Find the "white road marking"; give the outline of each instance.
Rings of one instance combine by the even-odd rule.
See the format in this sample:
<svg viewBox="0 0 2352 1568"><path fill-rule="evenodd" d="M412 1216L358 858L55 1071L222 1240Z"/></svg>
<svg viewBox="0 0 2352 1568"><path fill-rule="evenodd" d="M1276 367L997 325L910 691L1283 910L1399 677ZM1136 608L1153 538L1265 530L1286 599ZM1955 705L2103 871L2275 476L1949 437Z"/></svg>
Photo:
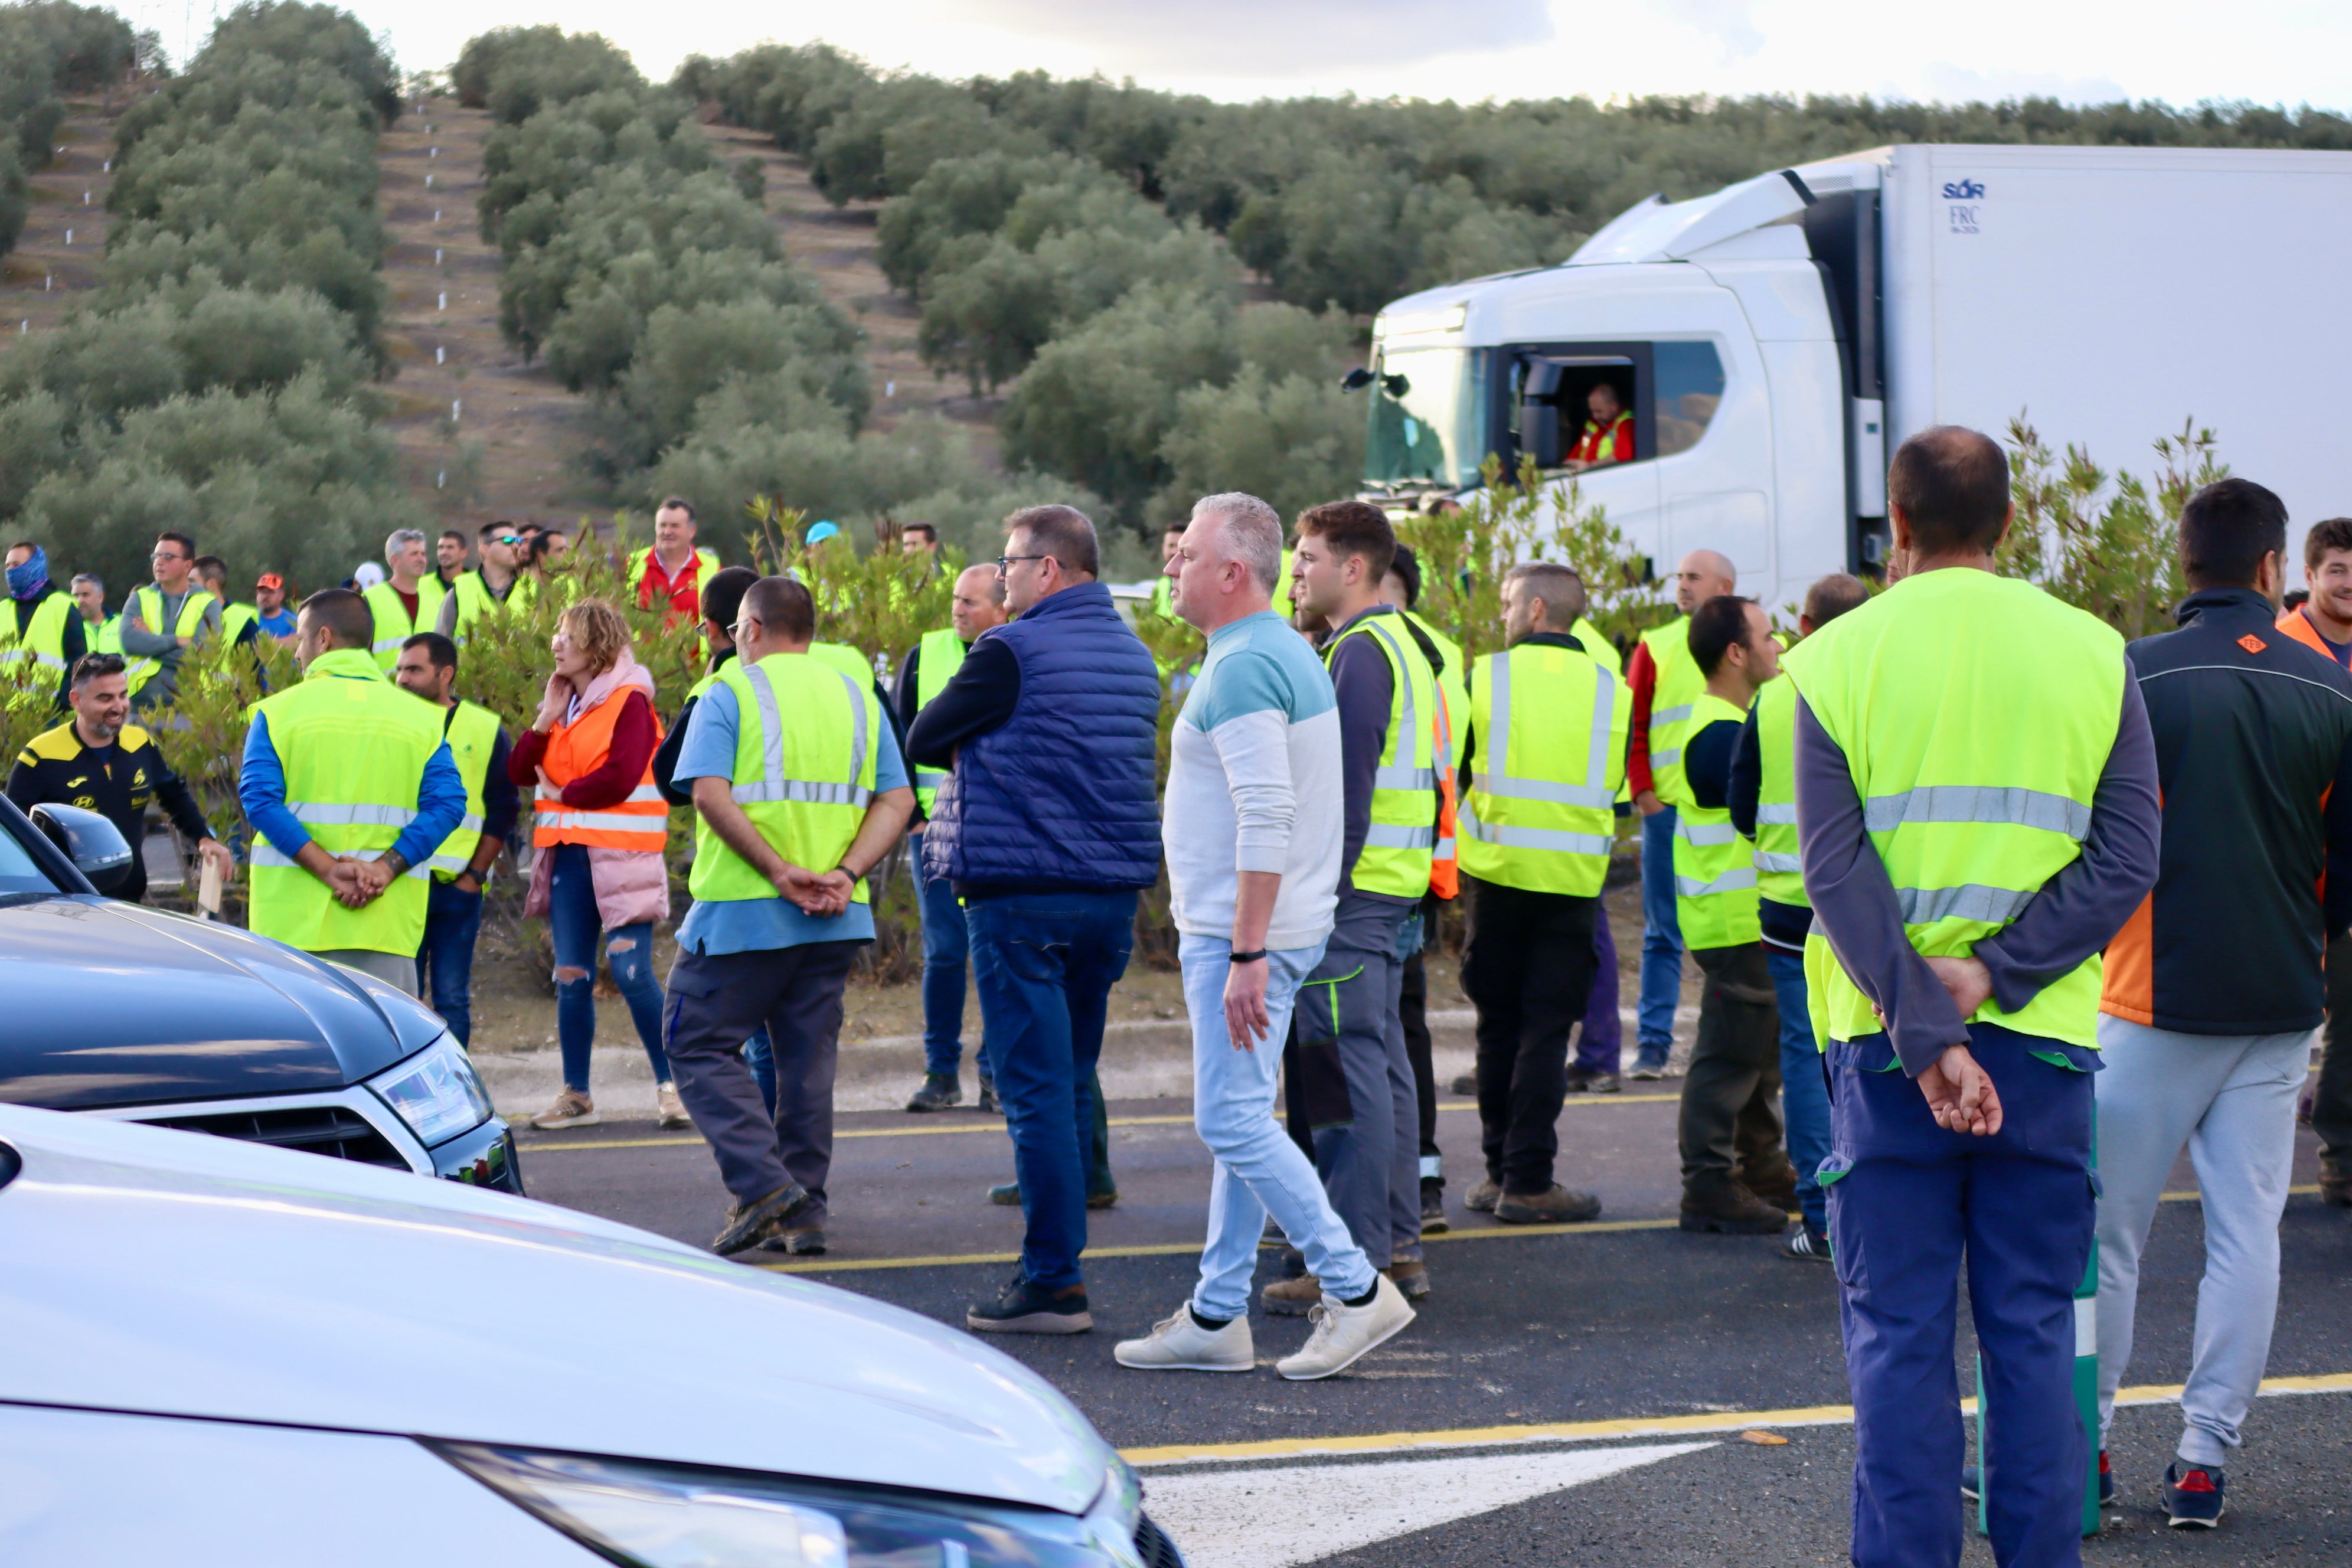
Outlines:
<svg viewBox="0 0 2352 1568"><path fill-rule="evenodd" d="M1146 1509L1179 1546L1191 1568L1286 1568L1473 1516L1712 1446L1703 1442L1572 1449L1373 1463L1236 1468L1147 1479Z"/></svg>

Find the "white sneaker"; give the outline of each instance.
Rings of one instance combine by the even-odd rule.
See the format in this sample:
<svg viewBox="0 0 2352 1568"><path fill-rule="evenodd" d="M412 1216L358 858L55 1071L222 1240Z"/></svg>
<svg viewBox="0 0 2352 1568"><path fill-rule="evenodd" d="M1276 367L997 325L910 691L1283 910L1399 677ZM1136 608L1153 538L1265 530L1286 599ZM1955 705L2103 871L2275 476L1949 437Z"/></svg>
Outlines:
<svg viewBox="0 0 2352 1568"><path fill-rule="evenodd" d="M1155 1324L1151 1333L1144 1338L1121 1342L1115 1346L1114 1356L1118 1364L1134 1369L1247 1373L1255 1367L1254 1343L1246 1317L1237 1317L1213 1331L1201 1327L1192 1316L1189 1302L1170 1317Z"/></svg>
<svg viewBox="0 0 2352 1568"><path fill-rule="evenodd" d="M553 1102L545 1110L529 1118L530 1124L538 1129L550 1130L598 1124L603 1120L587 1095L567 1086L561 1090Z"/></svg>
<svg viewBox="0 0 2352 1568"><path fill-rule="evenodd" d="M658 1125L663 1131L688 1128L694 1125L684 1106L673 1081L657 1084L656 1107Z"/></svg>
<svg viewBox="0 0 2352 1568"><path fill-rule="evenodd" d="M1385 1276L1378 1276L1373 1300L1354 1308L1328 1292L1309 1314L1315 1327L1305 1345L1296 1353L1276 1362L1276 1370L1284 1379L1295 1381L1318 1380L1341 1372L1410 1324L1416 1315L1397 1286Z"/></svg>

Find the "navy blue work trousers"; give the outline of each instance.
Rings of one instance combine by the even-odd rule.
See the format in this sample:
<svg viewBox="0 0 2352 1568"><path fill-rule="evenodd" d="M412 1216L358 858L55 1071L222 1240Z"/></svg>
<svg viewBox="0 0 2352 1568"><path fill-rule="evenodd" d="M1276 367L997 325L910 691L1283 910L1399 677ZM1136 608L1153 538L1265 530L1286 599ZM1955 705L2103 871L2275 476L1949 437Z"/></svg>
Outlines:
<svg viewBox="0 0 2352 1568"><path fill-rule="evenodd" d="M2075 1330L2074 1293L2085 1272L2095 1223L2092 1150L2095 1054L1980 1022L1969 1026L1972 1053L1992 1079L2005 1112L2000 1132L1979 1138L1940 1129L1883 1033L1830 1045L1832 1152L1822 1165L1856 1427L1852 1560L1857 1568L1952 1568L1960 1562L1964 1524L1959 1482L1965 1443L1954 1347L1958 1286L1963 1262L1991 1408L1984 1463L1990 1542L2000 1568L2070 1568L2078 1563L2087 1447L2073 1389Z"/></svg>

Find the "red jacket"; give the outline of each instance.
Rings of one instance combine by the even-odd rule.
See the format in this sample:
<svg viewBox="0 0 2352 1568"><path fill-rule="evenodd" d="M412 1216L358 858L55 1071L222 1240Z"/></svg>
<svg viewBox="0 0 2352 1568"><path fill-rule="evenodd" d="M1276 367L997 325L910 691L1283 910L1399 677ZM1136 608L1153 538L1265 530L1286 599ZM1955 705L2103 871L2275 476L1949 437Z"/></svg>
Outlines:
<svg viewBox="0 0 2352 1568"><path fill-rule="evenodd" d="M1627 768L1627 785L1634 796L1654 788L1650 760L1649 731L1657 677L1656 666L1646 643L1636 643L1625 676L1633 693L1633 704Z"/></svg>

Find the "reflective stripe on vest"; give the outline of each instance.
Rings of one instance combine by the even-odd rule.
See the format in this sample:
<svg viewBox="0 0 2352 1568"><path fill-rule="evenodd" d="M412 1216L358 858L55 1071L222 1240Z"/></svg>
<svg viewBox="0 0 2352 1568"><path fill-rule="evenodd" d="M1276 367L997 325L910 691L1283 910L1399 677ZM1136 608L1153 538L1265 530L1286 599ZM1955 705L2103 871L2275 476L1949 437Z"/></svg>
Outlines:
<svg viewBox="0 0 2352 1568"><path fill-rule="evenodd" d="M191 587L186 594L171 636L194 637L201 629L206 607L216 602L209 593ZM136 590L133 596L142 623L150 633L160 632L163 615L163 596L160 589L152 584ZM163 668L160 657L141 657L126 664L128 691L135 696Z"/></svg>
<svg viewBox="0 0 2352 1568"><path fill-rule="evenodd" d="M419 632L430 629L437 615L439 595L428 595L425 584L433 579L420 579L417 591L418 610L412 620L397 591L387 581L367 589L363 596L374 621L371 649L380 668L388 672L396 667L403 643Z"/></svg>
<svg viewBox="0 0 2352 1568"><path fill-rule="evenodd" d="M1793 679L1778 679L1764 685L1755 704L1759 755L1759 786L1753 857L1760 897L1784 906L1811 907L1803 887L1794 802L1794 719L1798 694ZM1783 655L1783 676L1791 675L1800 659L1801 645Z"/></svg>
<svg viewBox="0 0 2352 1568"><path fill-rule="evenodd" d="M557 724L550 734L542 764L547 778L536 789L533 844L541 847L572 842L593 847L660 854L666 844L667 806L653 779L653 756L649 755L638 784L620 801L593 810L565 806L561 797L563 787L602 766L609 754L613 733L631 685L621 685L577 718Z"/></svg>
<svg viewBox="0 0 2352 1568"><path fill-rule="evenodd" d="M1689 802L1678 806L1672 849L1678 920L1685 947L1695 951L1737 946L1759 940L1758 878L1750 845L1734 827L1728 808L1707 809ZM1717 721L1744 722L1744 711L1720 698L1704 690L1692 702L1687 733L1694 735Z"/></svg>
<svg viewBox="0 0 2352 1568"><path fill-rule="evenodd" d="M428 861L432 870L445 880L467 870L478 847L485 816L484 787L488 765L496 746L499 727L497 715L471 701L461 701L448 712L444 735L467 791L466 813L457 828L439 845Z"/></svg>
<svg viewBox="0 0 2352 1568"><path fill-rule="evenodd" d="M771 847L787 862L821 872L832 870L853 841L873 795L879 747L874 740L885 720L869 683L810 655L776 654L749 667L732 662L719 677L733 693L737 710L737 753L730 793ZM698 900L733 900L777 897L773 885L717 835L706 820L699 823L689 889ZM852 895L858 903L870 900L868 887L861 879Z"/></svg>
<svg viewBox="0 0 2352 1568"><path fill-rule="evenodd" d="M1962 956L2023 911L2042 887L2080 855L2100 775L2116 742L2126 671L2120 636L2026 582L1953 568L1910 576L1808 638L1794 675L1809 711L1846 756L1873 847L1886 868L1914 950L1926 956ZM1989 1002L1973 1017L2046 1038L2095 1048L2101 961L2095 956L2043 987L2013 1016ZM1822 999L1816 1021L1830 1038L1851 1039L1880 1029L1866 998L1837 965L1823 937L1807 964Z"/></svg>
<svg viewBox="0 0 2352 1568"><path fill-rule="evenodd" d="M1616 434L1632 424L1631 413L1622 413L1604 428L1597 420L1589 417L1568 456L1568 460L1591 463L1615 461Z"/></svg>
<svg viewBox="0 0 2352 1568"><path fill-rule="evenodd" d="M442 743L440 711L386 681L363 649L335 649L313 660L301 682L255 705L285 774L287 807L322 849L332 855L379 859L415 817L424 770ZM423 940L427 867L417 864L362 910L344 909L326 884L262 838L251 851L251 930L308 952L355 949L414 955Z"/></svg>
<svg viewBox="0 0 2352 1568"><path fill-rule="evenodd" d="M1683 749L1691 729L1695 704L1706 689L1706 679L1688 652L1689 617L1683 617L1643 635L1641 642L1650 649L1655 673L1648 734L1649 759L1654 792L1664 803L1681 807L1689 798L1681 762Z"/></svg>
<svg viewBox="0 0 2352 1568"><path fill-rule="evenodd" d="M919 640L917 665L917 714L932 701L961 666L968 649L952 626L929 632ZM913 767L912 778L919 807L927 817L932 811L937 791L949 778L949 770Z"/></svg>
<svg viewBox="0 0 2352 1568"><path fill-rule="evenodd" d="M1565 647L1524 643L1505 653L1481 658L1472 674L1472 724L1481 748L1460 813L1463 870L1484 880L1529 890L1590 897L1600 892L1614 840L1614 800L1622 778L1631 706L1622 681L1591 658Z"/></svg>
<svg viewBox="0 0 2352 1568"><path fill-rule="evenodd" d="M16 633L14 604L0 605L0 669L27 661L61 675L65 672L64 637L70 616L79 613L69 596L60 592L47 593L20 636Z"/></svg>
<svg viewBox="0 0 2352 1568"><path fill-rule="evenodd" d="M1439 813L1433 735L1423 717L1434 714L1437 698L1434 676L1419 649L1381 624L1382 615L1375 612L1360 619L1326 648L1327 660L1349 636L1370 636L1389 661L1391 677L1391 709L1381 756L1376 765L1368 833L1349 880L1358 890L1402 897L1420 897L1429 889Z"/></svg>

